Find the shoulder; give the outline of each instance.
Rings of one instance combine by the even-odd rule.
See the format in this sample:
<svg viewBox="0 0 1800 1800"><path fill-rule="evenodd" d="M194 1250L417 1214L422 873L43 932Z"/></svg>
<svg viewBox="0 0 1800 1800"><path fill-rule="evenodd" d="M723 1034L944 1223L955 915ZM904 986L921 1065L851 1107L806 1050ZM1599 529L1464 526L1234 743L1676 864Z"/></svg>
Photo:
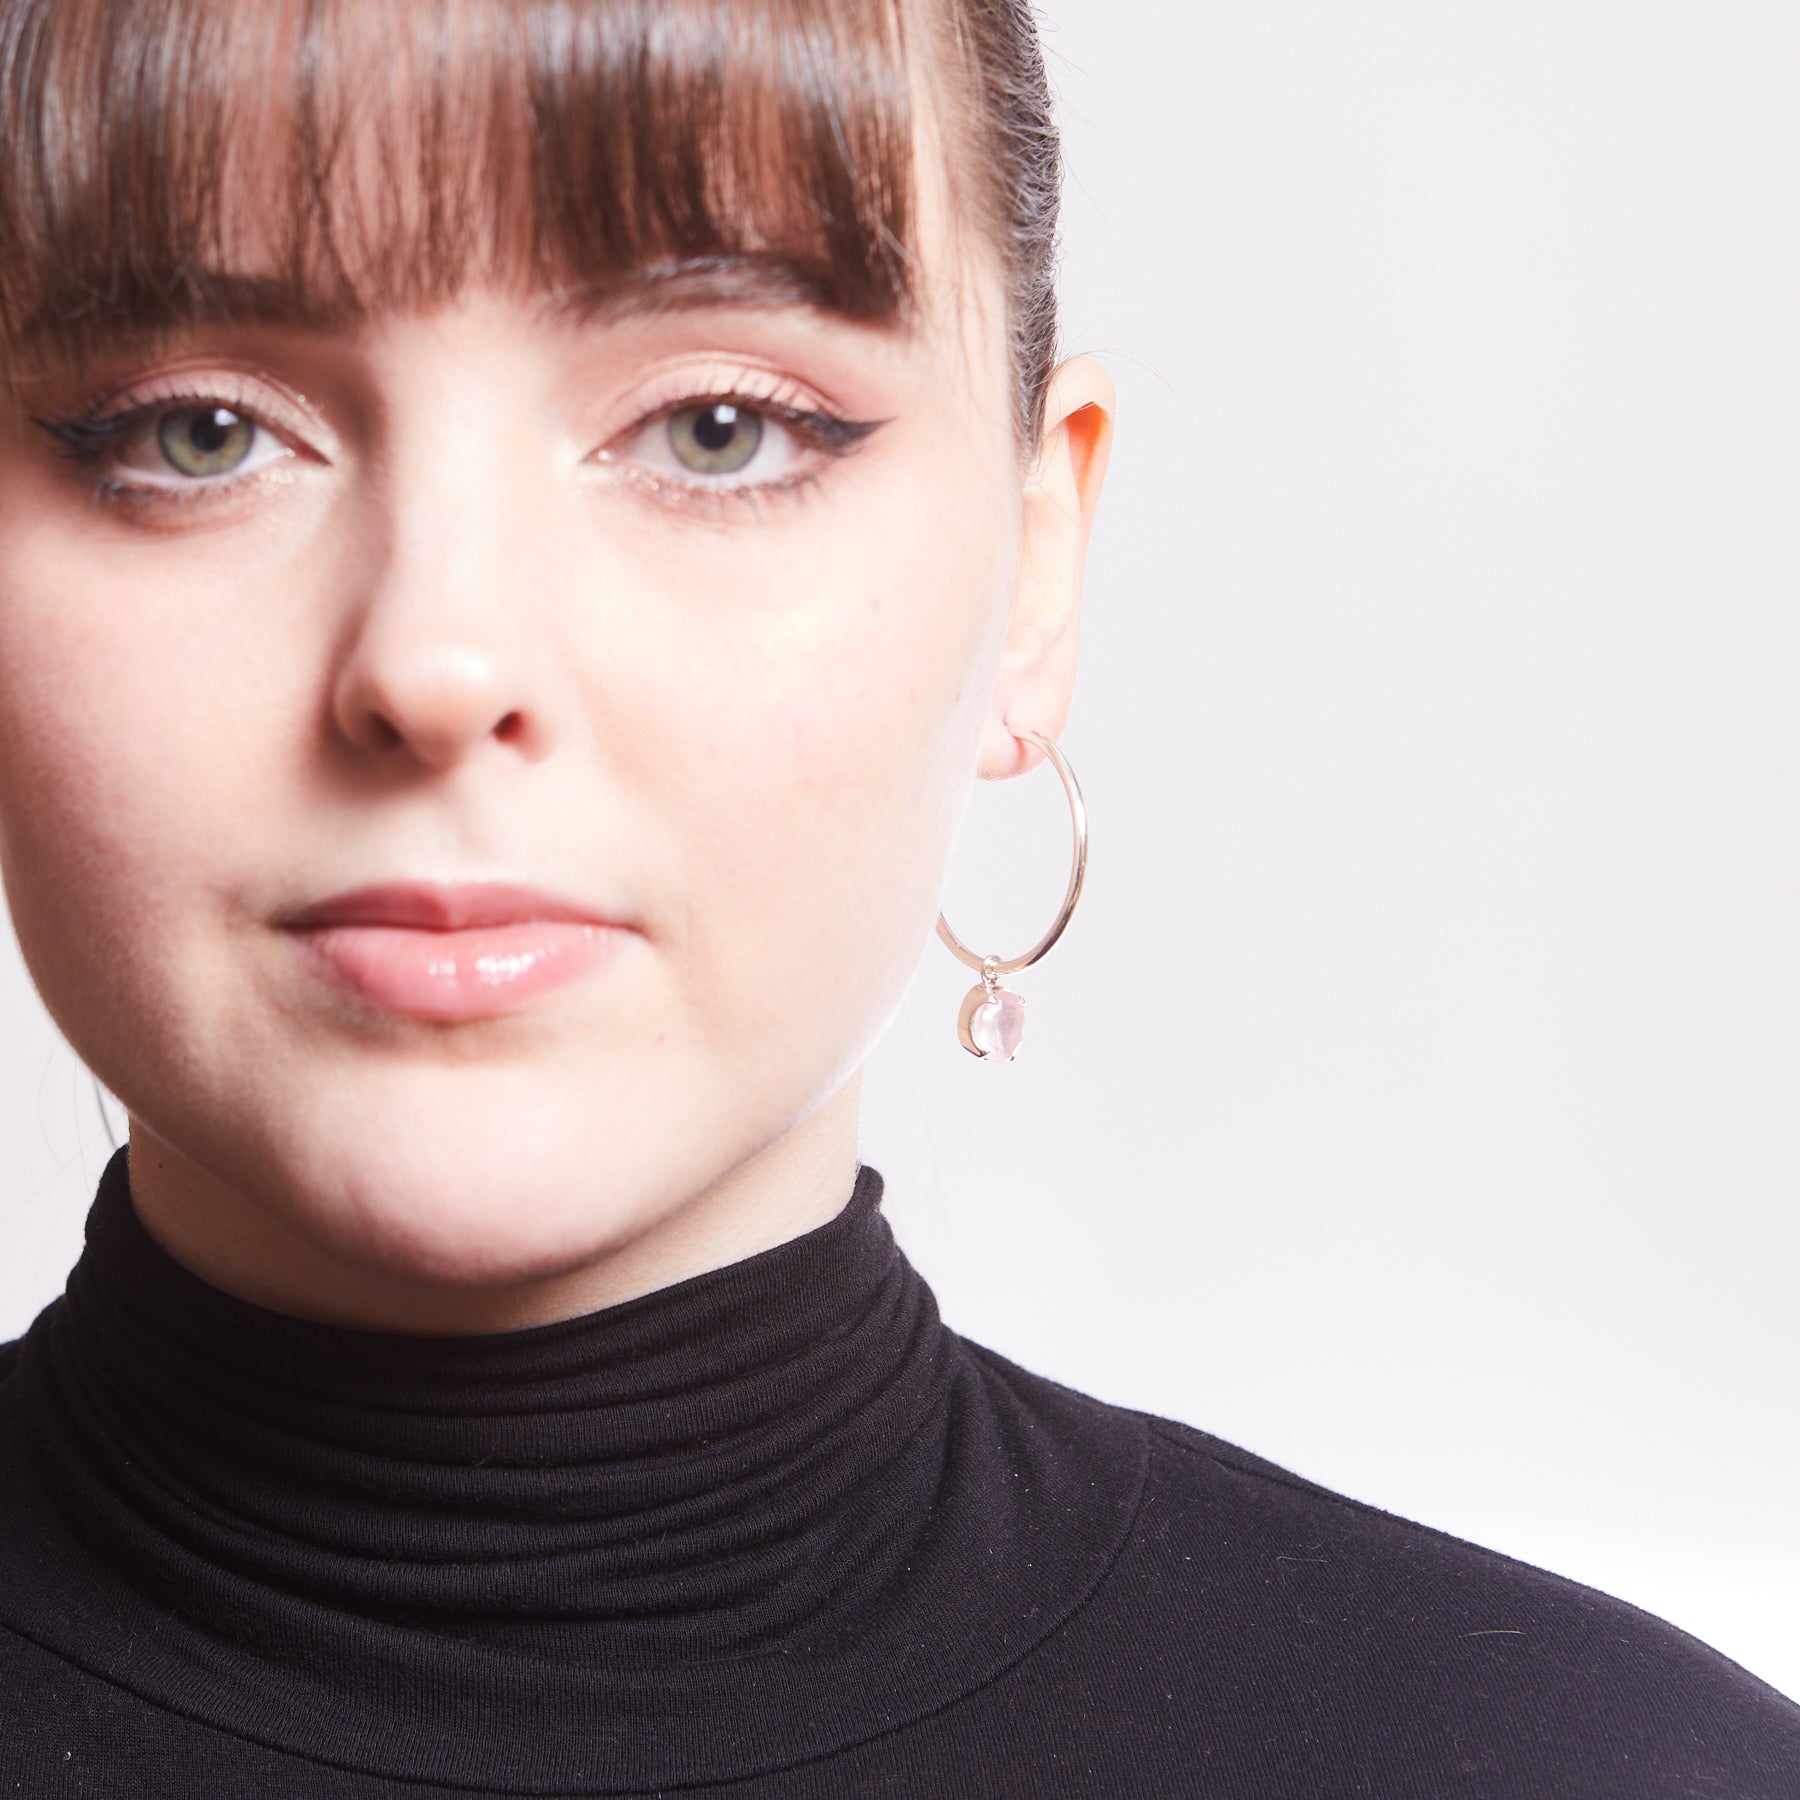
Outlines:
<svg viewBox="0 0 1800 1800"><path fill-rule="evenodd" d="M1265 1764L1276 1746L1288 1780L1304 1769L1299 1786L1244 1784L1244 1793L1320 1792L1573 1797L1729 1794L1736 1800L1800 1800L1800 1707L1726 1657L1666 1621L1601 1591L1338 1493L1189 1424L1087 1398L1091 1416L1130 1416L1148 1436L1147 1474L1132 1532L1106 1581L1049 1657L1074 1667L1122 1666L1136 1671L1136 1707L1162 1742L1212 1767Z"/></svg>
<svg viewBox="0 0 1800 1800"><path fill-rule="evenodd" d="M1709 1676L1750 1696L1765 1697L1800 1721L1800 1709L1720 1654L1661 1618L1597 1589L1427 1525L1351 1498L1181 1421L1144 1414L1154 1449L1148 1502L1178 1534L1203 1533L1210 1544L1228 1535L1236 1556L1304 1605L1309 1596L1323 1607L1317 1628L1328 1633L1330 1609L1346 1614L1336 1630L1341 1639L1353 1613L1362 1631L1378 1630L1390 1651L1401 1626L1440 1663L1458 1646L1480 1642L1488 1669L1556 1656L1595 1674Z"/></svg>

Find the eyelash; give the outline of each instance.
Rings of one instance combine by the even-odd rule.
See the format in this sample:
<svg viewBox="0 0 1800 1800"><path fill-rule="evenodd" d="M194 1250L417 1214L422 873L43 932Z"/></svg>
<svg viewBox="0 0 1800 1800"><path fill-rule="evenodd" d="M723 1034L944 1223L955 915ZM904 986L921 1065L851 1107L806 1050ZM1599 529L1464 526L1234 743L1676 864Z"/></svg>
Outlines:
<svg viewBox="0 0 1800 1800"><path fill-rule="evenodd" d="M727 404L752 411L793 431L810 448L830 461L840 460L858 448L884 421L855 421L824 410L800 407L768 394L728 389L690 394L656 408L635 420L624 435L632 439L684 411ZM660 499L673 492L678 503L696 507L760 506L772 499L796 494L817 484L823 470L816 464L782 477L764 481L729 484L647 472L635 476L636 482Z"/></svg>
<svg viewBox="0 0 1800 1800"><path fill-rule="evenodd" d="M166 486L120 479L107 471L104 460L140 428L166 413L208 405L229 409L280 439L283 435L253 404L220 388L166 394L110 413L106 397L77 412L34 420L55 441L56 452L86 473L96 499L103 503L161 508L213 503L255 483L263 471ZM733 389L685 395L638 418L623 435L633 438L684 411L728 404L758 413L794 432L809 448L833 462L855 451L884 421L856 421L822 409L804 408L767 395ZM678 503L698 506L761 505L774 497L794 494L816 483L822 471L815 465L769 481L730 484L644 472L636 480L661 500L673 495Z"/></svg>
<svg viewBox="0 0 1800 1800"><path fill-rule="evenodd" d="M56 452L85 473L97 502L160 509L211 503L256 481L257 475L165 486L123 480L106 472L103 460L141 426L166 413L208 405L228 409L253 422L259 430L282 436L255 406L233 390L228 382L208 390L174 391L110 413L113 396L103 396L79 412L33 419L54 440Z"/></svg>

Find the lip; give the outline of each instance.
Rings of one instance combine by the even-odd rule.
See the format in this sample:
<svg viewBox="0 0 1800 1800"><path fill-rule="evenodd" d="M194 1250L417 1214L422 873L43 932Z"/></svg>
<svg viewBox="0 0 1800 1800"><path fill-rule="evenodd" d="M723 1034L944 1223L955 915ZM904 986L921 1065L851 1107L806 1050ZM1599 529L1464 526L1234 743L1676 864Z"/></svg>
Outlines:
<svg viewBox="0 0 1800 1800"><path fill-rule="evenodd" d="M606 968L622 949L631 928L581 904L537 890L505 883L449 884L404 882L371 885L335 894L281 919L314 974L391 1012L411 1017L446 1020L493 1016L513 1011Z"/></svg>
<svg viewBox="0 0 1800 1800"><path fill-rule="evenodd" d="M542 922L569 925L617 925L619 921L556 895L502 881L383 881L367 887L351 888L289 914L281 923L300 932L316 925L401 925L415 931L471 931L485 925L527 925Z"/></svg>

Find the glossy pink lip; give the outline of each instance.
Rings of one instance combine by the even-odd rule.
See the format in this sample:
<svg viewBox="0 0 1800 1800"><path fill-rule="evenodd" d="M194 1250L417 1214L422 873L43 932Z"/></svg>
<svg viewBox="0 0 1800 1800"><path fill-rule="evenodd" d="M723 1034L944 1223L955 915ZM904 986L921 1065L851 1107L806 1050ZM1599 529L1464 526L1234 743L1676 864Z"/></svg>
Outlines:
<svg viewBox="0 0 1800 1800"><path fill-rule="evenodd" d="M508 884L392 883L351 890L304 908L282 920L316 973L393 1012L420 1018L459 1019L504 1014L607 966L623 946L629 928L559 897Z"/></svg>

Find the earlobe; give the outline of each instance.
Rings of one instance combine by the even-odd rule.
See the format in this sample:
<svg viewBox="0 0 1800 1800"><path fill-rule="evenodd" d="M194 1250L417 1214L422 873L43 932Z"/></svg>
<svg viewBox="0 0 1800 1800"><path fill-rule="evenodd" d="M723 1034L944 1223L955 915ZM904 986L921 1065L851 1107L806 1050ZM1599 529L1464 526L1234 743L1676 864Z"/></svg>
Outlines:
<svg viewBox="0 0 1800 1800"><path fill-rule="evenodd" d="M1018 579L977 772L983 778L1006 779L1035 767L1043 752L1015 736L1010 726L1033 727L1055 740L1065 726L1075 680L1081 591L1087 549L1111 448L1116 398L1109 374L1090 357L1075 357L1058 366L1048 388L1040 448L1024 481Z"/></svg>

